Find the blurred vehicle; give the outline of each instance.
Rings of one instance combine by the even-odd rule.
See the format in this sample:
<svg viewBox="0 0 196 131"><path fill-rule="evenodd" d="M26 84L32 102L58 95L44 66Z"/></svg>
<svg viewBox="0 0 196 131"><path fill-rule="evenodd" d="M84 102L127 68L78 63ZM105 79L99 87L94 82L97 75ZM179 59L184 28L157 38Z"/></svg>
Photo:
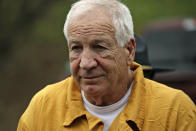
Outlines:
<svg viewBox="0 0 196 131"><path fill-rule="evenodd" d="M175 19L155 21L146 26L143 32L143 37L147 43L150 63L152 64L152 67L156 67L163 68L172 69L175 71L162 72L158 72L154 74L153 78L154 80L172 87L178 89L182 90L190 96L192 100L196 103L196 19L191 18L187 19Z"/></svg>

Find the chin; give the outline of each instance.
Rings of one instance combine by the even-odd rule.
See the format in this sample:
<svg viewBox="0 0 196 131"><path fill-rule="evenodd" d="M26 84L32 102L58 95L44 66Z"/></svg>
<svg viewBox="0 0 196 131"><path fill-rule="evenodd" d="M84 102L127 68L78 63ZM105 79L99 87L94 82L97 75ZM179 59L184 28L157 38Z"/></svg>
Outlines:
<svg viewBox="0 0 196 131"><path fill-rule="evenodd" d="M101 90L102 87L101 86L93 85L85 85L87 86L83 86L82 89L85 93L86 95L91 96L95 96L100 95L102 91Z"/></svg>

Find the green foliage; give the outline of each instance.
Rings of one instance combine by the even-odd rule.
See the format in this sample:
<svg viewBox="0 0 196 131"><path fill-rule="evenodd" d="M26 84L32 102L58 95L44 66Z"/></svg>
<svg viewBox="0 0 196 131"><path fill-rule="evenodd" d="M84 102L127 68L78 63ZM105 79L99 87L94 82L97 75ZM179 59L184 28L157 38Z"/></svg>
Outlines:
<svg viewBox="0 0 196 131"><path fill-rule="evenodd" d="M130 9L131 10L135 26L135 29L136 33L141 33L143 28L144 28L145 24L149 22L157 19L172 18L179 18L190 17L194 17L196 16L196 12L195 8L196 2L195 0L155 0L122 0L122 2L126 4Z"/></svg>

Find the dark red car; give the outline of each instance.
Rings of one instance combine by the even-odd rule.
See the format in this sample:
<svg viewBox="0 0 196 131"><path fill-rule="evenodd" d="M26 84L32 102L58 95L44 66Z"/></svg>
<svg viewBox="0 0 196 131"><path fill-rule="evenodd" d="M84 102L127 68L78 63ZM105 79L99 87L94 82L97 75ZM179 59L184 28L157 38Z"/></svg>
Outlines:
<svg viewBox="0 0 196 131"><path fill-rule="evenodd" d="M196 19L187 18L189 19L175 19L155 21L150 24L144 29L143 33L143 37L147 44L148 50L149 59L153 67L157 67L163 69L169 69L169 71L155 72L153 79L158 82L163 83L170 86L174 88L180 89L187 93L196 104Z"/></svg>

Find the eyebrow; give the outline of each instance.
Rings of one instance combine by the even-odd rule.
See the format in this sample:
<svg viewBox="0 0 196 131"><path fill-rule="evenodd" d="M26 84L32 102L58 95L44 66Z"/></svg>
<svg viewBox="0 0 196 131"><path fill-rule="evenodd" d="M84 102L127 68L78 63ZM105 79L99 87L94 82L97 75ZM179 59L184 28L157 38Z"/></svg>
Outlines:
<svg viewBox="0 0 196 131"><path fill-rule="evenodd" d="M111 41L103 37L99 37L101 38L97 38L90 41L91 45L92 44L105 43L107 46L111 46L112 42L111 44ZM78 45L82 44L81 41L80 41L76 39L71 39L70 41L69 39L68 46L74 45L72 44L77 44Z"/></svg>
<svg viewBox="0 0 196 131"><path fill-rule="evenodd" d="M73 39L74 40L70 40L68 43L69 47L70 46L73 44L81 44L81 42L77 40Z"/></svg>
<svg viewBox="0 0 196 131"><path fill-rule="evenodd" d="M97 39L93 40L93 43L98 44L99 43L106 42L104 40L100 39Z"/></svg>
<svg viewBox="0 0 196 131"><path fill-rule="evenodd" d="M104 42L102 43L105 43L107 46L111 46L111 42L108 40L102 37L101 36L99 40L99 38L92 41L92 42L96 44Z"/></svg>

